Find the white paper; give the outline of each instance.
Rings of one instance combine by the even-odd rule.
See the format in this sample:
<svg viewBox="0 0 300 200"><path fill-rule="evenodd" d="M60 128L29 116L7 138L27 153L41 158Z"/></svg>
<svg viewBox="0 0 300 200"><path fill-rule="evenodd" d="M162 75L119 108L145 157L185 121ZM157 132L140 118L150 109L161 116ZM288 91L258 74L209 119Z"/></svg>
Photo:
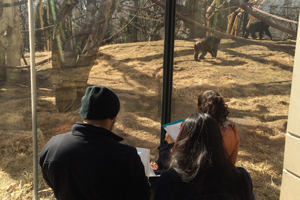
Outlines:
<svg viewBox="0 0 300 200"><path fill-rule="evenodd" d="M181 119L164 125L162 125L166 131L170 136L172 138L174 142L177 140L178 135L180 131L181 123L185 121L182 119Z"/></svg>
<svg viewBox="0 0 300 200"><path fill-rule="evenodd" d="M143 148L139 147L136 147L138 154L141 158L141 160L143 164L145 169L145 173L147 177L155 177L160 175L156 175L151 167L150 162L150 149Z"/></svg>

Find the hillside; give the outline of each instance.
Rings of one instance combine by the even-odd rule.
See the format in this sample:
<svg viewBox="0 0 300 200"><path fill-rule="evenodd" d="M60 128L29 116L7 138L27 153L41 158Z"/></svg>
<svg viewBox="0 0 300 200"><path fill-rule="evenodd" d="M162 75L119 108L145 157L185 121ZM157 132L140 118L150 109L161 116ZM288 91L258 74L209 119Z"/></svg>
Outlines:
<svg viewBox="0 0 300 200"><path fill-rule="evenodd" d="M230 109L229 120L236 123L241 137L241 143L237 165L245 167L251 174L253 181L256 199L279 199L283 161L284 145L293 67L294 51L267 48L262 46L241 44L231 40L223 39L219 47L218 58L214 60L208 53L205 60L198 62L193 61L193 41L186 41L180 40L175 42L172 108L172 120L187 117L196 111L197 97L201 91L212 89L220 93L224 98ZM104 85L116 91L121 101L121 110L115 126L114 132L124 138L124 143L134 146L151 148L151 159L157 158L157 148L159 144L162 82L163 64L163 41L135 43L107 45L100 48L97 60L91 70L88 84L93 85ZM0 82L0 100L1 104L0 129L0 199L32 199L32 144L30 88L29 71L23 70L21 79L14 82ZM37 104L39 152L52 135L69 131L73 123L81 120L77 110L66 113L59 113L55 108L55 103L52 80L51 62L37 68L37 76L38 100ZM39 179L40 197L44 199L54 199L52 193L44 182L40 173ZM37 53L37 62L50 55L46 53ZM267 41L282 44L295 44L295 41Z"/></svg>

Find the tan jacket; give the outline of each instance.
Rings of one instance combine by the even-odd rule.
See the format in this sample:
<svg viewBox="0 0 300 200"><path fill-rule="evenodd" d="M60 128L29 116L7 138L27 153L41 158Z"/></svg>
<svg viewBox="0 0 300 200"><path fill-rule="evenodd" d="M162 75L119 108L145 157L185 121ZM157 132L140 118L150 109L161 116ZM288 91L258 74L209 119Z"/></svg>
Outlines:
<svg viewBox="0 0 300 200"><path fill-rule="evenodd" d="M236 127L234 123L230 123L228 126L224 127L221 131L223 138L224 144L230 159L234 165L236 163L237 159L238 152L240 144L240 137Z"/></svg>

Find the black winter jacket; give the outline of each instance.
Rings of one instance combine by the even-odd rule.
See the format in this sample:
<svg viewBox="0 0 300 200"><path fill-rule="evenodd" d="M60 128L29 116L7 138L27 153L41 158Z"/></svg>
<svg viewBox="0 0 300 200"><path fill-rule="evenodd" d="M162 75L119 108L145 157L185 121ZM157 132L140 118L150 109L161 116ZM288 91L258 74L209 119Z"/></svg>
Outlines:
<svg viewBox="0 0 300 200"><path fill-rule="evenodd" d="M150 191L147 177L145 176L144 167L137 153L136 148L118 143L124 139L103 128L89 124L79 123L75 123L72 128L72 132L70 132L54 136L44 147L40 155L39 163L42 169L43 176L48 185L53 189L55 196L58 200L96 200L100 199L109 200L145 200L150 198Z"/></svg>

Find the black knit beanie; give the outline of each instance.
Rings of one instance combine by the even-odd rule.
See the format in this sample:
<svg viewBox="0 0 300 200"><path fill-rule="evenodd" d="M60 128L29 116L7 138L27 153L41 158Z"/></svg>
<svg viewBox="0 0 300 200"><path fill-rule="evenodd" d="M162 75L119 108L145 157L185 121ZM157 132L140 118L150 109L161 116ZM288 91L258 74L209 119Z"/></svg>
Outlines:
<svg viewBox="0 0 300 200"><path fill-rule="evenodd" d="M120 104L119 99L115 93L110 89L104 86L91 86L86 89L86 94L82 97L81 102L82 105L80 110L80 114L83 119L106 119L114 117L116 117L120 109Z"/></svg>

